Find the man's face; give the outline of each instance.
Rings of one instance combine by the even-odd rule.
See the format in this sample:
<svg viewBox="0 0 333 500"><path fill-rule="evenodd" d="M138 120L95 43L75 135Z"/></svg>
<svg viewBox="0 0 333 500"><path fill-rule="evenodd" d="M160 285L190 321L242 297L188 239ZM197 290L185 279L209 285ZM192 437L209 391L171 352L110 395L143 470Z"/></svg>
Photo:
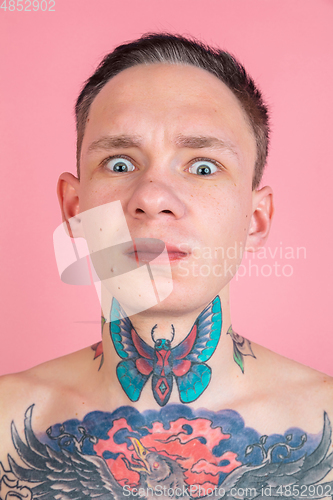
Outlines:
<svg viewBox="0 0 333 500"><path fill-rule="evenodd" d="M245 114L233 93L213 75L197 67L165 64L131 67L110 80L96 97L91 106L82 145L80 167L79 212L120 199L132 238L158 238L166 243L172 268L174 291L165 302L165 307L182 310L189 304L195 309L211 300L228 282L235 271L245 245L252 213L252 181L256 156L256 145L254 135Z"/></svg>

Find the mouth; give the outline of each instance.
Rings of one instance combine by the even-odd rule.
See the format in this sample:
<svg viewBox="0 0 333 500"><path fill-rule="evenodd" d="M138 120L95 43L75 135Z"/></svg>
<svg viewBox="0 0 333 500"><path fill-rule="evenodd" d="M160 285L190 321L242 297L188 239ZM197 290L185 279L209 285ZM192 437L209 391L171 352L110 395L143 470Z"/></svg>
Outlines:
<svg viewBox="0 0 333 500"><path fill-rule="evenodd" d="M138 264L146 264L158 258L158 264L176 263L186 258L191 254L186 248L186 251L171 243L166 243L161 240L153 238L136 238L130 248L125 253L128 257L136 260Z"/></svg>
<svg viewBox="0 0 333 500"><path fill-rule="evenodd" d="M178 248L173 246L166 245L167 251L170 261L175 261L182 260L188 257L190 253L182 251Z"/></svg>

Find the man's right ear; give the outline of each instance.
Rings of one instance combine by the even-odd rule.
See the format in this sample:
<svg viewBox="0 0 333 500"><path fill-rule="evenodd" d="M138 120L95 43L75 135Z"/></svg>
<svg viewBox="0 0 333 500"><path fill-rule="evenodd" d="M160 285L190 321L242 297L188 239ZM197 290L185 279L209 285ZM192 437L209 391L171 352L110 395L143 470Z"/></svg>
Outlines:
<svg viewBox="0 0 333 500"><path fill-rule="evenodd" d="M80 183L79 179L69 172L64 172L59 176L57 187L57 194L60 206L63 222L66 222L68 234L73 238L82 236L81 220L79 216L80 211L79 204L79 197Z"/></svg>

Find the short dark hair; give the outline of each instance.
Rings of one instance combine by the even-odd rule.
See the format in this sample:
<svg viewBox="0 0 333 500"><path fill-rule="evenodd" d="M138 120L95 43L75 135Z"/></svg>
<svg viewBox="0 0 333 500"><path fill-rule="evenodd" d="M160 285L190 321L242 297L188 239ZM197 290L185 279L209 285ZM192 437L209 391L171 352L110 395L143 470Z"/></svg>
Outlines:
<svg viewBox="0 0 333 500"><path fill-rule="evenodd" d="M205 70L213 74L218 78L234 93L250 121L256 141L257 153L252 188L257 188L261 180L268 152L269 134L269 120L267 107L264 102L260 91L242 65L229 53L206 45L195 39L167 33L147 33L137 40L118 46L102 60L95 72L85 83L76 103L75 109L77 133L77 166L78 178L80 174L80 155L83 137L90 107L96 96L109 80L124 70L133 66L160 63L191 65Z"/></svg>

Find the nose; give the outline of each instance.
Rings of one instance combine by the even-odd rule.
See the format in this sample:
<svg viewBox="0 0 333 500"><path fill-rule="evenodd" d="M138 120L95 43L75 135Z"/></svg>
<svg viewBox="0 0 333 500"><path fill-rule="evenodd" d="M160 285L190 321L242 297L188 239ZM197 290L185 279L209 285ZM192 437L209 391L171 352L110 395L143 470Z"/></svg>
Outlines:
<svg viewBox="0 0 333 500"><path fill-rule="evenodd" d="M159 179L153 178L146 178L141 180L140 184L136 186L135 191L133 192L128 204L128 211L134 218L143 220L148 219L166 220L175 219L180 219L185 214L185 208L184 204L174 190L169 182L164 182Z"/></svg>

